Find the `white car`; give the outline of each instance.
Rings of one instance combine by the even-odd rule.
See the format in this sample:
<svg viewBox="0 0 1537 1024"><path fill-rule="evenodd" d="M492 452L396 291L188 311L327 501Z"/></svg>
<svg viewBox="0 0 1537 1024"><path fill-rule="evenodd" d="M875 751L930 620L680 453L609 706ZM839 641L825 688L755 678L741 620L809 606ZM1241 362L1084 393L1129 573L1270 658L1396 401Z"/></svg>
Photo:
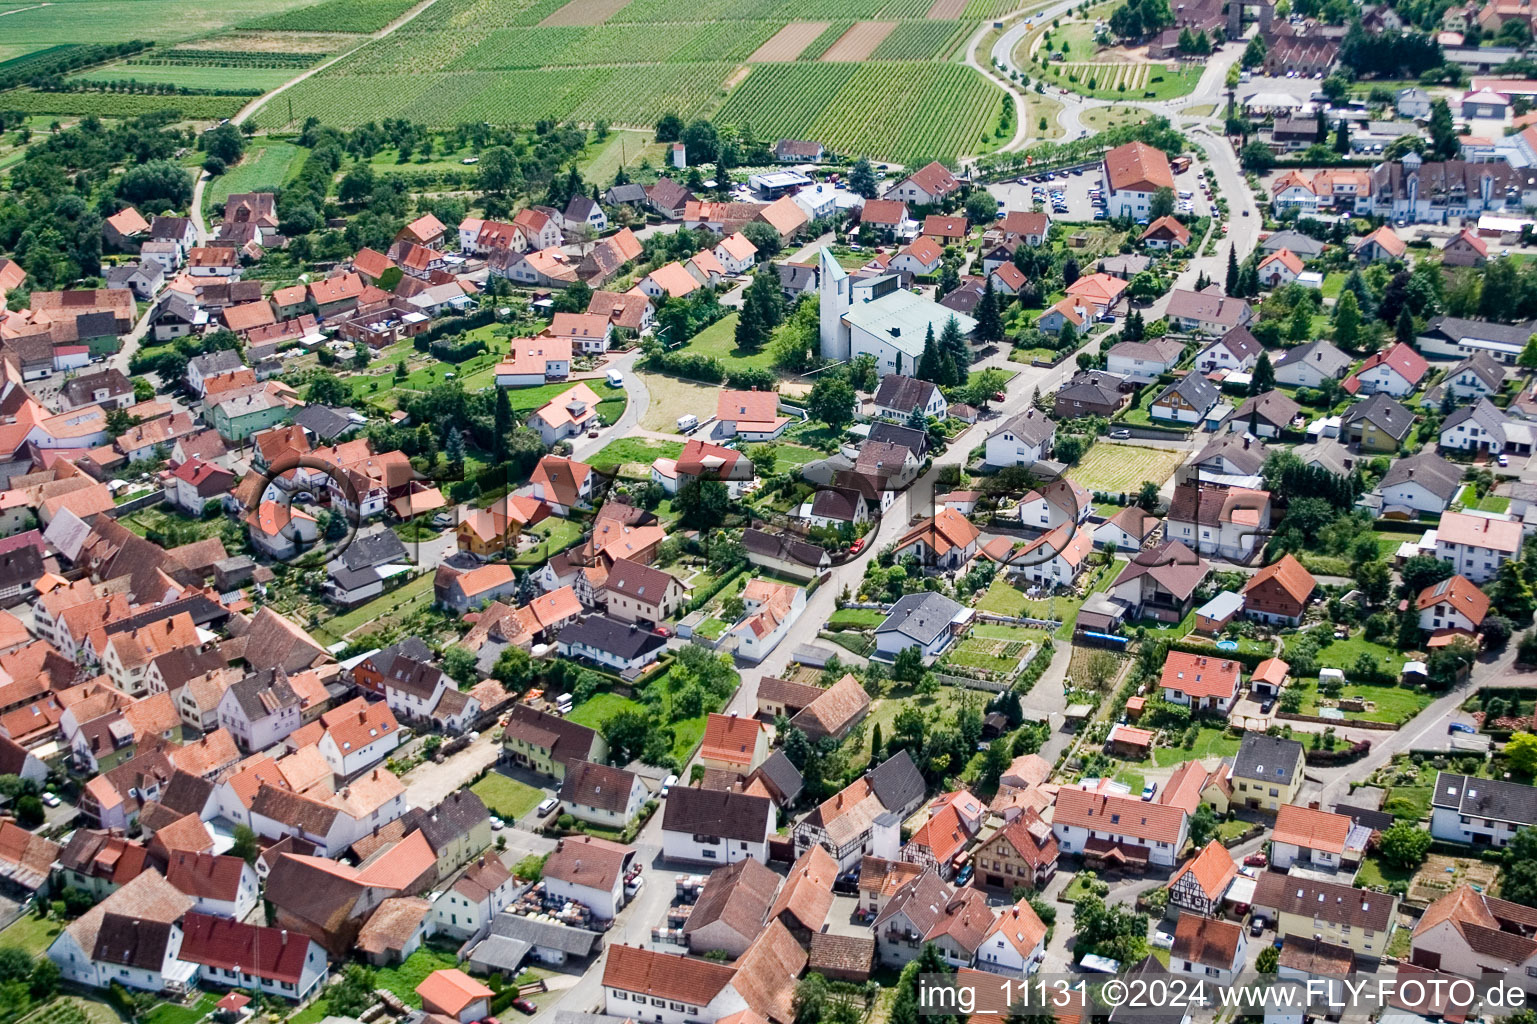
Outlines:
<svg viewBox="0 0 1537 1024"><path fill-rule="evenodd" d="M540 803L536 809L536 814L540 817L545 817L555 810L559 804L559 798L551 796Z"/></svg>
<svg viewBox="0 0 1537 1024"><path fill-rule="evenodd" d="M1155 948L1168 949L1172 948L1174 941L1174 934L1159 928L1155 928L1152 943Z"/></svg>
<svg viewBox="0 0 1537 1024"><path fill-rule="evenodd" d="M660 790L660 797L666 798L671 788L678 783L679 777L674 774L669 774L663 781Z"/></svg>
<svg viewBox="0 0 1537 1024"><path fill-rule="evenodd" d="M489 816L489 821L492 831L498 831L504 828L505 824L503 820L496 816Z"/></svg>
<svg viewBox="0 0 1537 1024"><path fill-rule="evenodd" d="M41 798L43 803L50 808L55 808L60 806L62 802L60 798L55 794L51 792L45 792Z"/></svg>

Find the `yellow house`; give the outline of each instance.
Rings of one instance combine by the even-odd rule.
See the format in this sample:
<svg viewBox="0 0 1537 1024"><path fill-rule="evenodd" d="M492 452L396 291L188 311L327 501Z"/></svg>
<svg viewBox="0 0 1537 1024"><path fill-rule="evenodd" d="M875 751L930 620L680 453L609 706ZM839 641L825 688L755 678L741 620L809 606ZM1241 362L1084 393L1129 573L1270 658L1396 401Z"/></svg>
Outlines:
<svg viewBox="0 0 1537 1024"><path fill-rule="evenodd" d="M1277 936L1317 940L1351 949L1358 956L1375 960L1385 953L1397 920L1398 897L1383 892L1356 888L1348 884L1313 880L1268 870L1262 874L1256 886L1252 907L1274 919Z"/></svg>
<svg viewBox="0 0 1537 1024"><path fill-rule="evenodd" d="M500 499L488 508L468 510L456 528L458 548L480 556L493 556L513 547L522 531L548 516L550 507L537 499L525 496L513 496Z"/></svg>
<svg viewBox="0 0 1537 1024"><path fill-rule="evenodd" d="M1392 453L1397 451L1413 426L1414 416L1409 410L1380 391L1364 401L1350 407L1341 418L1341 435L1350 442L1359 444L1363 451Z"/></svg>
<svg viewBox="0 0 1537 1024"><path fill-rule="evenodd" d="M1252 732L1246 734L1228 777L1230 806L1274 813L1282 806L1293 802L1303 782L1305 761L1303 745L1299 741Z"/></svg>
<svg viewBox="0 0 1537 1024"><path fill-rule="evenodd" d="M466 788L451 793L435 806L424 813L419 825L436 857L439 879L446 879L490 847L492 843L490 817L484 804L476 794Z"/></svg>
<svg viewBox="0 0 1537 1024"><path fill-rule="evenodd" d="M516 704L510 712L503 736L503 757L507 760L560 781L564 781L566 764L573 761L603 762L607 754L607 745L600 733L566 719L533 709L523 704Z"/></svg>

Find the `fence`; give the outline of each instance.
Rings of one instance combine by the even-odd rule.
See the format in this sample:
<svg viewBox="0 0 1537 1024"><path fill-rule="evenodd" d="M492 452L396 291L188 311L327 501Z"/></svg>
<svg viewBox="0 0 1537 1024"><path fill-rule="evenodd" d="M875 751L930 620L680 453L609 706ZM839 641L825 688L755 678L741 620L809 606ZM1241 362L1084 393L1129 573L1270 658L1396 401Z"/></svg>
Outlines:
<svg viewBox="0 0 1537 1024"><path fill-rule="evenodd" d="M149 493L122 503L109 510L109 515L115 519L139 510L161 504L165 501L165 495L163 490L156 490Z"/></svg>
<svg viewBox="0 0 1537 1024"><path fill-rule="evenodd" d="M977 616L978 620L1013 625L1019 625L1048 630L1055 630L1063 624L1060 620L1053 620L1008 616L995 613L979 612Z"/></svg>
<svg viewBox="0 0 1537 1024"><path fill-rule="evenodd" d="M1011 688L1012 683L1008 681L985 680L967 676L957 676L944 673L935 673L940 683L969 688L987 690L991 692L1002 692Z"/></svg>
<svg viewBox="0 0 1537 1024"><path fill-rule="evenodd" d="M1398 731L1400 724L1362 720L1334 719L1319 716L1277 711L1275 718L1282 720L1305 722L1343 728L1389 731Z"/></svg>

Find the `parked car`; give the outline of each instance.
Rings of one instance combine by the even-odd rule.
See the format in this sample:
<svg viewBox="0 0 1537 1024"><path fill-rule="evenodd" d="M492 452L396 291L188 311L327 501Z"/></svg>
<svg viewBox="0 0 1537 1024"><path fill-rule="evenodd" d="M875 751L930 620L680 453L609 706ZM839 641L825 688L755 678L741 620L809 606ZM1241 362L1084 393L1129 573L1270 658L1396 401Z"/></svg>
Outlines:
<svg viewBox="0 0 1537 1024"><path fill-rule="evenodd" d="M672 633L668 626L657 626L653 631L655 635L665 638L670 638Z"/></svg>
<svg viewBox="0 0 1537 1024"><path fill-rule="evenodd" d="M1131 434L1128 429L1122 428L1110 432L1109 437L1113 440L1122 440L1131 438Z"/></svg>
<svg viewBox="0 0 1537 1024"><path fill-rule="evenodd" d="M1151 801L1157 792L1158 784L1155 782L1147 782L1143 788L1141 795L1141 801Z"/></svg>
<svg viewBox="0 0 1537 1024"><path fill-rule="evenodd" d="M1152 943L1155 948L1166 949L1171 949L1174 942L1174 934L1161 928L1155 928Z"/></svg>
<svg viewBox="0 0 1537 1024"><path fill-rule="evenodd" d="M45 792L41 798L43 803L50 808L55 808L60 806L62 801L57 795L51 792Z"/></svg>
<svg viewBox="0 0 1537 1024"><path fill-rule="evenodd" d="M536 809L536 814L540 817L545 817L556 809L559 804L559 798L552 796L547 798L538 805Z"/></svg>
<svg viewBox="0 0 1537 1024"><path fill-rule="evenodd" d="M1453 722L1448 725L1448 734L1459 733L1476 734L1476 729L1472 726L1465 723L1457 722ZM47 801L47 795L44 796L45 802ZM49 805L56 806L56 803Z"/></svg>
<svg viewBox="0 0 1537 1024"><path fill-rule="evenodd" d="M538 1012L538 1006L528 999L520 997L512 1001L512 1006L524 1014L532 1016Z"/></svg>
<svg viewBox="0 0 1537 1024"><path fill-rule="evenodd" d="M1246 856L1243 863L1248 866L1263 867L1267 865L1268 861L1266 855L1262 853L1256 853Z"/></svg>
<svg viewBox="0 0 1537 1024"><path fill-rule="evenodd" d="M663 781L660 790L660 796L664 798L667 796L672 786L676 785L679 780L678 776L674 774L669 774Z"/></svg>
<svg viewBox="0 0 1537 1024"><path fill-rule="evenodd" d="M1258 936L1262 933L1264 925L1264 919L1258 916L1254 916L1251 920L1250 930L1251 936Z"/></svg>
<svg viewBox="0 0 1537 1024"><path fill-rule="evenodd" d="M493 815L488 817L492 831L498 831L505 827L504 821L498 817Z"/></svg>

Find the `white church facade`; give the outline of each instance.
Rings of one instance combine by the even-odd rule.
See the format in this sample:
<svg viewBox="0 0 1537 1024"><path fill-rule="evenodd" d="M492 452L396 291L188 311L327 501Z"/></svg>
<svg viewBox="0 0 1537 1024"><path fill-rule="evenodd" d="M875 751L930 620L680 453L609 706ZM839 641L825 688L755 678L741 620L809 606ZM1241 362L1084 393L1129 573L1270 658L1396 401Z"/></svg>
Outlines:
<svg viewBox="0 0 1537 1024"><path fill-rule="evenodd" d="M969 342L977 321L901 287L898 277L890 275L854 280L825 247L820 254L820 350L824 359L846 361L865 353L874 356L877 374L914 374L930 328L937 341L949 320L953 319Z"/></svg>

